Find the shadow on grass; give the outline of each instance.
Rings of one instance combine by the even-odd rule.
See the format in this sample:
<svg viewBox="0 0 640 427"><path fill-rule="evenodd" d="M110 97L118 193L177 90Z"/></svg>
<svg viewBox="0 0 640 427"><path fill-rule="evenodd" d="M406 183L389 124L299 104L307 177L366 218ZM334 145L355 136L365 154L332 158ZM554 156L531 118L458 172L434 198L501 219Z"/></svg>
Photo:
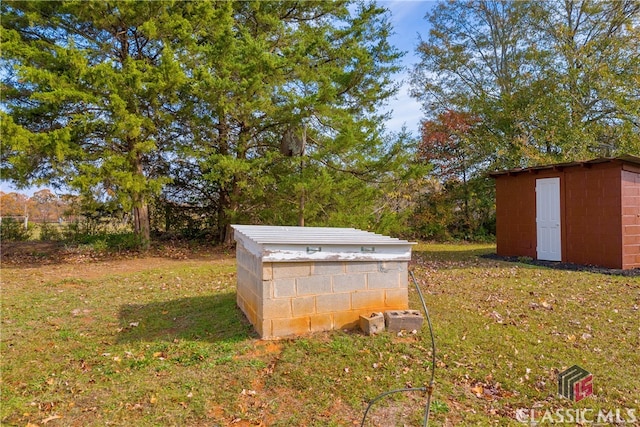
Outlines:
<svg viewBox="0 0 640 427"><path fill-rule="evenodd" d="M145 304L127 304L121 307L119 314L119 320L121 331L117 339L119 343L141 341L173 341L177 339L196 340L213 342L224 341L238 341L256 336L252 328L242 312L236 306L236 292L230 292L207 296L183 298L175 300Z"/></svg>
<svg viewBox="0 0 640 427"><path fill-rule="evenodd" d="M413 262L417 260L443 262L442 268L446 267L448 263L463 263L471 261L477 258L481 260L489 260L517 264L521 268L547 268L557 270L586 272L609 275L633 277L640 277L640 268L626 270L601 267L590 265L583 265L561 262L538 260L529 257L507 256L501 256L497 255L495 246L475 247L465 248L464 246L454 245L449 246L436 244L430 247L428 243L413 250ZM490 267L488 263L485 266Z"/></svg>
<svg viewBox="0 0 640 427"><path fill-rule="evenodd" d="M558 270L586 272L600 274L633 277L640 277L640 268L624 270L590 265L584 265L569 263L554 261L539 260L528 257L500 256L494 253L492 254L481 255L483 258L513 263L517 263L521 266L526 266L532 268L541 267Z"/></svg>
<svg viewBox="0 0 640 427"><path fill-rule="evenodd" d="M447 248L442 245L436 245L435 248L430 248L426 245L428 247L419 247L412 250L414 257L426 260L441 261L468 261L476 257L482 257L496 253L495 246L485 247L464 248L456 247Z"/></svg>
<svg viewBox="0 0 640 427"><path fill-rule="evenodd" d="M0 259L3 265L18 269L27 268L36 268L48 265L59 265L89 260L96 262L109 262L139 258L159 258L182 261L186 260L199 261L225 260L233 256L234 252L231 248L188 242L158 242L152 241L152 247L147 251L110 249L112 250L97 250L88 244L70 244L60 241L34 241L6 242L2 241L0 245Z"/></svg>

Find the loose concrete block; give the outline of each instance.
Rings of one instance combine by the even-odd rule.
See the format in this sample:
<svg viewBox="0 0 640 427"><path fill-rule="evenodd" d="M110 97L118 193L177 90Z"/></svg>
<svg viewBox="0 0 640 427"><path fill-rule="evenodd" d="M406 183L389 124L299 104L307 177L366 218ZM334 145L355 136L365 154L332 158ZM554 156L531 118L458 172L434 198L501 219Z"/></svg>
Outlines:
<svg viewBox="0 0 640 427"><path fill-rule="evenodd" d="M385 321L383 313L379 312L377 313L373 313L369 315L361 315L359 319L360 329L367 335L372 335L384 331L385 327Z"/></svg>
<svg viewBox="0 0 640 427"><path fill-rule="evenodd" d="M384 316L387 330L394 332L398 332L402 330L410 331L415 330L420 330L424 319L418 310L392 310L390 311L385 311Z"/></svg>

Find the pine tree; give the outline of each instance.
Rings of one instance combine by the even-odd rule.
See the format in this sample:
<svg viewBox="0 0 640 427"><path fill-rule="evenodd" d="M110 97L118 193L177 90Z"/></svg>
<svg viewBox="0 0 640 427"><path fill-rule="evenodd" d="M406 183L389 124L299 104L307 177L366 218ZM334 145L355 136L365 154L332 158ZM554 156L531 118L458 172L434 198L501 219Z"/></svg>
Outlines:
<svg viewBox="0 0 640 427"><path fill-rule="evenodd" d="M20 182L50 183L55 180L99 199L114 199L125 209L133 209L135 229L145 243L149 242L148 202L151 195L159 191L166 178L153 174L154 161L174 143L178 135L173 127L172 112L179 103L177 88L185 82L184 72L176 61L172 44L186 18L180 4L174 5L169 2L107 2L44 1L40 2L2 2L3 100L9 108L2 113L2 132L6 143L2 155L3 177Z"/></svg>
<svg viewBox="0 0 640 427"><path fill-rule="evenodd" d="M197 76L191 88L193 113L189 114L194 143L180 156L185 164L200 171L205 181L202 185L215 200L219 241L229 242L231 238L229 225L233 222L262 222L294 224L330 224L333 210L344 208L328 204L327 195L334 199L350 199L352 203L371 203L371 196L353 199L353 178L362 187L404 162L410 154L399 150L391 151L382 136L383 117L377 114L377 107L397 89L390 78L398 68L395 64L400 54L386 42L390 29L384 10L374 5L351 6L346 2L233 2L228 4L224 17L217 20L216 35L198 34L196 46L184 60ZM305 137L304 149L282 150L283 138L291 132Z"/></svg>
<svg viewBox="0 0 640 427"><path fill-rule="evenodd" d="M134 212L136 231L149 242L149 200L164 190L165 197L211 206L220 241L230 242L230 224L235 221L341 222L338 211L361 203L365 213L386 186L412 170L405 165L411 154L404 139L389 140L384 134L384 119L377 107L397 89L392 79L400 53L387 42L390 29L385 10L372 4L342 2L291 2L143 1L121 2L88 1L26 2L2 2L3 91L7 108L2 114L2 132L8 142L2 151L2 175L22 183L60 183L100 200L111 200ZM290 132L307 135L304 150L282 151L283 136Z"/></svg>

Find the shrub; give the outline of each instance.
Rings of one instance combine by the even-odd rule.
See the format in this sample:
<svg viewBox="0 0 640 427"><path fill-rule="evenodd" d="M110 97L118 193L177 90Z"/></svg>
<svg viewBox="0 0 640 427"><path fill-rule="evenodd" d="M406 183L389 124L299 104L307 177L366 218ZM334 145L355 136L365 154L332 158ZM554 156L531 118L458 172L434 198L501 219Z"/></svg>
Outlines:
<svg viewBox="0 0 640 427"><path fill-rule="evenodd" d="M24 241L28 240L31 236L33 229L33 227L30 223L26 229L25 228L22 221L17 221L12 218L3 218L0 224L0 240L5 241Z"/></svg>
<svg viewBox="0 0 640 427"><path fill-rule="evenodd" d="M58 228L57 225L49 223L45 223L40 226L40 233L39 240L43 241L60 240L63 238L62 234Z"/></svg>
<svg viewBox="0 0 640 427"><path fill-rule="evenodd" d="M97 234L77 234L72 242L81 245L85 245L90 247L97 252L118 251L137 250L141 248L142 244L141 238L133 233L101 233Z"/></svg>
<svg viewBox="0 0 640 427"><path fill-rule="evenodd" d="M106 252L108 248L107 240L103 238L103 239L97 238L99 239L94 240L90 245L94 251L99 252Z"/></svg>
<svg viewBox="0 0 640 427"><path fill-rule="evenodd" d="M130 233L124 233L110 234L106 235L106 245L108 249L113 250L136 250L141 248L142 244L142 239L134 233L128 232Z"/></svg>

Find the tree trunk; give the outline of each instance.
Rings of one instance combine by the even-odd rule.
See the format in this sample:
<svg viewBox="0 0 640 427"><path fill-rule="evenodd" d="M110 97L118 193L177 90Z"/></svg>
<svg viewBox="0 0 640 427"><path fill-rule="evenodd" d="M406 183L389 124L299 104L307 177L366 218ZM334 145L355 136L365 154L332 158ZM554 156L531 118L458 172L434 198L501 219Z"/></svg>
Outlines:
<svg viewBox="0 0 640 427"><path fill-rule="evenodd" d="M464 202L464 212L466 225L468 232L471 228L471 223L469 209L469 191L467 179L467 172L463 162L463 180Z"/></svg>
<svg viewBox="0 0 640 427"><path fill-rule="evenodd" d="M238 210L240 205L239 203L240 191L239 187L235 181L231 182L231 195L227 199L227 206L221 206L224 212L224 222L219 226L223 226L224 235L222 241L225 246L232 246L234 241L233 236L233 231L231 225L231 221L235 214Z"/></svg>
<svg viewBox="0 0 640 427"><path fill-rule="evenodd" d="M304 227L305 223L304 217L305 201L305 194L304 189L303 189L300 196L299 205L299 213L298 224L299 226Z"/></svg>
<svg viewBox="0 0 640 427"><path fill-rule="evenodd" d="M133 194L133 205L134 227L135 233L141 240L141 248L148 251L150 243L150 227L149 206L147 201L142 193L138 191ZM142 156L138 153L133 160L133 170L139 175L143 176Z"/></svg>
<svg viewBox="0 0 640 427"><path fill-rule="evenodd" d="M299 201L299 212L298 225L304 228L305 222L305 191L304 187L302 187L300 196ZM304 161L303 152L300 155L300 168L299 173L300 181L302 184L303 177ZM305 131L305 135L303 138L304 143L306 143L306 129ZM304 151L304 145L303 148Z"/></svg>
<svg viewBox="0 0 640 427"><path fill-rule="evenodd" d="M217 222L216 226L217 230L217 243L225 243L227 240L229 221L225 212L229 205L229 198L224 189L220 193L218 200L217 215Z"/></svg>
<svg viewBox="0 0 640 427"><path fill-rule="evenodd" d="M219 218L222 218L218 225L221 236L221 242L226 246L232 246L234 241L233 236L233 231L231 226L231 222L236 220L238 211L240 207L241 189L238 183L243 177L237 172L228 184L226 190L222 193L227 197L221 197L219 209ZM235 149L230 151L228 128L225 124L219 126L220 142L220 153L226 155L231 155L238 159L246 160L247 151L247 142L250 135L247 127L242 123L238 134Z"/></svg>
<svg viewBox="0 0 640 427"><path fill-rule="evenodd" d="M231 218L228 212L237 212L239 205L238 200L234 200L234 197L225 193L220 196L218 205L217 220L218 242L223 244L225 246L233 246L233 231L231 225ZM235 192L236 185L232 183L233 187L232 192Z"/></svg>
<svg viewBox="0 0 640 427"><path fill-rule="evenodd" d="M140 198L139 201L139 206L135 206L133 209L134 221L134 227L136 235L140 237L141 241L142 249L146 250L149 248L150 240L150 222L148 204Z"/></svg>
<svg viewBox="0 0 640 427"><path fill-rule="evenodd" d="M228 213L231 203L230 191L226 186L222 186L218 197L217 220L218 243L226 245L230 245L231 241L231 232L230 221ZM217 113L219 121L217 128L218 133L217 137L218 141L218 153L225 156L229 156L229 127L226 121L226 113L220 109Z"/></svg>

